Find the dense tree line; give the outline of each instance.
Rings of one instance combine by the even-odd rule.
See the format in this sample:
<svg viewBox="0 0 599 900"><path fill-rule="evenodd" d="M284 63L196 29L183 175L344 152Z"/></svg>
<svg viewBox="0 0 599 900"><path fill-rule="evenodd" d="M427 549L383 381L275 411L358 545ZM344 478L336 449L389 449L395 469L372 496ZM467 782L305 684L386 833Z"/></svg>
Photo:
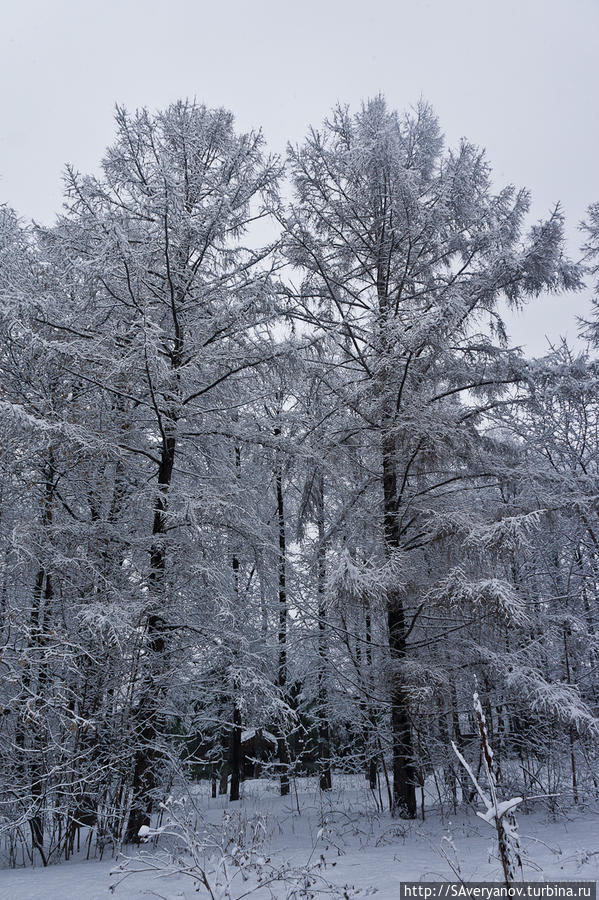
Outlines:
<svg viewBox="0 0 599 900"><path fill-rule="evenodd" d="M363 772L377 804L404 818L416 817L427 778L440 804L468 803L472 792L451 752L451 741L477 764L470 696L477 684L502 779L526 795L547 791L578 803L597 793L599 562L596 318L587 324L588 352L577 355L564 343L536 361L509 344L503 314L544 292L580 289L599 259L598 207L589 207L582 264L566 258L560 208L530 226L527 191L495 187L484 153L467 142L446 150L435 115L425 103L400 117L379 96L354 114L341 106L282 161L268 155L260 133L238 134L230 113L180 102L159 113L116 111L116 136L96 177L66 170L64 209L52 228L23 223L8 207L0 211L0 401L4 438L0 455L1 658L0 829L9 861L69 857L80 826L91 824L98 847L133 840L175 782L201 777L238 800L246 753L270 747L266 766L286 794L295 775L315 774L326 792L338 771Z"/></svg>

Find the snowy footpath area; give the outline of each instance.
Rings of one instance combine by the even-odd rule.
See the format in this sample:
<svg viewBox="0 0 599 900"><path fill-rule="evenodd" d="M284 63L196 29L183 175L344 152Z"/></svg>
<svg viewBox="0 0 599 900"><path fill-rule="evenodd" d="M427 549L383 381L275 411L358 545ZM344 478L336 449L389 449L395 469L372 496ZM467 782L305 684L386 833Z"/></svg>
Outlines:
<svg viewBox="0 0 599 900"><path fill-rule="evenodd" d="M256 828L262 829L262 854L251 858L259 864L244 876L235 864L227 863L228 894L211 880L214 898L280 898L364 896L376 893L378 900L398 900L400 881L502 880L493 829L470 812L442 818L437 811L427 809L426 821L402 822L380 813L357 779L337 779L338 788L325 798L310 779L301 779L288 797L279 797L276 782L245 782L242 800L230 805L225 798L209 799L206 785L198 786L195 802L213 835L225 831L256 835ZM0 899L5 900L101 900L139 900L150 897L180 900L211 896L204 885L196 892L193 879L184 873L170 874L154 866L163 865L160 849L151 848L128 848L127 876L115 871L124 860L74 860L45 868L0 870ZM526 880L599 880L599 806L559 815L554 821L545 808L518 814ZM262 860L265 872L310 873L316 878L302 893L301 884L275 880L266 887L255 888ZM179 856L179 869L186 858Z"/></svg>

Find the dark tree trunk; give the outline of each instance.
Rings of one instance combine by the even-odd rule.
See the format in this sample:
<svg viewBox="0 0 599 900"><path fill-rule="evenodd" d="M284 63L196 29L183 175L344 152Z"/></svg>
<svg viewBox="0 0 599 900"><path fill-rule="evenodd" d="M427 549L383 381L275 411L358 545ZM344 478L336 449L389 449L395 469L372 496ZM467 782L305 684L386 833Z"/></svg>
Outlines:
<svg viewBox="0 0 599 900"><path fill-rule="evenodd" d="M319 736L319 763L320 775L319 779L320 789L326 791L331 790L332 785L331 766L330 730L328 708L327 674L328 662L328 644L327 640L325 594L326 568L324 482L322 474L318 477L317 498L318 540L317 562L318 596L318 617L319 635L318 652L319 656L318 683L319 718L318 722Z"/></svg>
<svg viewBox="0 0 599 900"><path fill-rule="evenodd" d="M287 601L286 576L286 534L284 510L284 501L282 481L282 467L278 461L275 475L276 487L278 534L278 589L279 613L278 644L279 648L278 667L278 684L281 698L285 703L287 692ZM281 769L280 782L280 790L281 796L289 795L289 755L286 737L283 732L278 739L278 758ZM280 437L281 431L278 426L274 430L275 437Z"/></svg>
<svg viewBox="0 0 599 900"><path fill-rule="evenodd" d="M49 611L47 607L53 596L51 575L42 567L37 573L34 591L34 601L31 620L31 645L39 654L36 694L43 697L47 676L47 665L42 656L46 641L45 637ZM42 760L44 741L43 735L36 728L29 753L30 760L29 781L33 809L35 810L29 821L33 850L37 849L44 866L48 865L44 847L43 807L44 801L43 783L44 779ZM49 525L51 521L50 512L45 524ZM24 746L24 739L17 744Z"/></svg>
<svg viewBox="0 0 599 900"><path fill-rule="evenodd" d="M51 602L54 596L52 578L42 561L36 577L33 593L28 642L29 649L35 653L34 663L30 664L23 677L25 687L38 696L43 696L48 676L47 663L44 654L51 612ZM44 845L43 805L44 801L44 778L42 758L45 743L43 734L36 727L29 750L26 752L26 737L24 724L21 720L16 729L15 742L22 754L23 762L22 769L24 777L26 769L25 758L30 760L28 776L33 812L29 820L29 825L33 850L37 850L44 866L48 865ZM52 525L55 481L55 467L53 450L51 446L48 450L48 460L44 470L44 490L41 515L42 543L46 540L48 532Z"/></svg>
<svg viewBox="0 0 599 900"><path fill-rule="evenodd" d="M228 788L228 782L229 770L230 768L228 759L224 759L221 767L219 781L219 789L218 791L219 795L226 795Z"/></svg>
<svg viewBox="0 0 599 900"><path fill-rule="evenodd" d="M158 489L155 501L150 556L150 577L151 606L147 618L147 670L140 688L140 699L132 714L134 722L136 746L132 782L132 800L125 840L127 844L139 842L139 831L142 826L149 825L154 796L158 783L157 765L160 757L159 742L162 730L161 726L160 703L163 692L161 676L164 670L166 647L166 623L162 613L164 606L164 583L166 564L166 518L168 510L168 494L172 479L176 445L176 422L174 418L167 421L163 436L161 459L158 474Z"/></svg>
<svg viewBox="0 0 599 900"><path fill-rule="evenodd" d="M401 669L406 656L406 626L403 602L398 590L390 589L387 593L387 615L391 669L391 724L393 751L393 794L392 815L410 819L416 817L416 775L414 764L412 732L409 714L409 699ZM395 464L395 449L393 437L385 436L383 442L383 476L385 544L389 559L400 547L397 520L397 482Z"/></svg>
<svg viewBox="0 0 599 900"><path fill-rule="evenodd" d="M233 684L233 725L230 735L230 752L229 752L231 775L229 800L234 801L239 800L240 794L241 768L242 759L241 748L242 724L241 712L239 700L240 684L236 678ZM239 607L239 558L233 554L232 563L234 586L234 590L237 607ZM240 450L236 447L236 462L238 469L240 465Z"/></svg>
<svg viewBox="0 0 599 900"><path fill-rule="evenodd" d="M237 801L240 797L241 765L242 761L241 746L242 725L241 712L235 695L233 709L233 727L231 733L230 767L231 769L230 792L229 797L230 801ZM237 695L238 686L236 686L235 694Z"/></svg>
<svg viewBox="0 0 599 900"><path fill-rule="evenodd" d="M369 727L367 727L366 748L368 761L367 766L367 775L369 783L369 788L374 791L377 786L377 760L375 750L375 745L377 730L376 717L372 705L372 701L368 700L368 713ZM372 627L370 610L367 605L365 620L366 642L367 680L367 684L370 691L372 688Z"/></svg>
<svg viewBox="0 0 599 900"><path fill-rule="evenodd" d="M579 802L578 789L575 748L575 732L573 726L569 725L570 760L572 783L573 801L576 806ZM566 680L568 685L572 684L569 652L567 638L567 629L564 623L563 630L564 660L566 675Z"/></svg>
<svg viewBox="0 0 599 900"><path fill-rule="evenodd" d="M43 814L44 798L44 769L42 761L45 743L44 736L36 727L30 751L30 770L29 777L32 806L35 811L29 821L33 850L37 849L43 865L47 866L47 858L44 849L44 818ZM43 697L48 675L46 660L42 659L43 649L46 642L46 631L49 613L48 607L53 597L52 579L49 573L42 568L37 574L34 595L34 615L36 619L36 626L32 638L32 644L40 653L37 683L37 695ZM46 620L41 623L41 615ZM40 609L43 601L43 613Z"/></svg>

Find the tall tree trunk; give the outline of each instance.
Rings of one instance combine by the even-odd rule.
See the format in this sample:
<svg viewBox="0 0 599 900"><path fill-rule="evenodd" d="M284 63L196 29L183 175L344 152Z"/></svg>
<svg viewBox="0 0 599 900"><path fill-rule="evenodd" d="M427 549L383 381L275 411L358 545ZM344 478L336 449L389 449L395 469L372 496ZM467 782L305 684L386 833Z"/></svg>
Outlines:
<svg viewBox="0 0 599 900"><path fill-rule="evenodd" d="M236 681L234 688L233 717L233 727L231 733L230 761L231 771L230 789L229 800L234 802L240 799L241 764L242 760L241 747L242 723L240 706L238 700L239 685Z"/></svg>
<svg viewBox="0 0 599 900"><path fill-rule="evenodd" d="M164 585L166 565L166 520L168 509L168 495L173 473L176 445L176 422L175 417L165 420L158 478L158 489L155 500L150 555L150 568L149 583L151 603L147 617L147 670L140 687L140 698L133 714L136 733L136 744L132 785L132 800L125 842L137 842L140 828L145 825L149 825L155 790L158 784L157 764L160 754L158 744L161 732L160 702L163 694L161 679L165 664L166 642L166 624L162 611L164 607Z"/></svg>
<svg viewBox="0 0 599 900"><path fill-rule="evenodd" d="M391 669L391 723L393 754L393 794L392 815L411 819L416 817L416 776L414 761L412 732L409 714L409 699L402 671L402 666L406 657L406 627L403 603L399 590L390 587L387 592L387 615ZM383 440L383 478L385 545L388 559L391 559L400 546L397 521L397 481L395 463L395 449L393 437L385 434Z"/></svg>
<svg viewBox="0 0 599 900"><path fill-rule="evenodd" d="M33 848L38 850L44 866L48 863L44 847L43 807L44 803L44 771L43 758L45 743L44 735L38 723L35 729L31 751L30 780L30 790L34 812L29 821ZM39 570L36 580L35 595L37 599L36 610L39 620L33 640L33 645L40 653L36 691L38 697L43 698L48 678L47 662L43 657L43 649L46 643L48 619L50 612L49 605L53 598L53 590L51 574L43 569ZM45 619L42 625L41 616Z"/></svg>
<svg viewBox="0 0 599 900"><path fill-rule="evenodd" d="M239 696L241 686L238 679L234 677L233 684L233 725L230 735L230 751L229 755L231 769L230 792L229 797L230 801L239 801L240 793L241 769L241 747L242 725L241 711ZM235 602L238 610L240 601L239 582L239 557L234 553L232 560ZM235 452L236 467L238 478L241 463L240 448L236 447ZM234 654L237 655L237 647Z"/></svg>
<svg viewBox="0 0 599 900"><path fill-rule="evenodd" d="M287 600L286 575L286 535L282 478L282 467L279 459L277 462L275 475L277 506L278 540L278 590L279 612L278 645L279 649L278 660L278 685L282 701L285 702L287 690ZM287 739L282 727L278 741L278 758L281 769L280 782L280 790L281 796L289 795L289 757ZM275 437L279 437L282 431L278 425L274 430Z"/></svg>
<svg viewBox="0 0 599 900"><path fill-rule="evenodd" d="M365 618L366 657L367 669L367 676L366 681L370 696L367 702L368 713L367 714L369 725L366 729L367 775L370 789L374 791L377 785L377 758L375 748L375 744L377 732L376 716L372 704L372 690L373 686L372 667L373 662L372 657L372 625L370 609L367 604Z"/></svg>
<svg viewBox="0 0 599 900"><path fill-rule="evenodd" d="M326 624L326 562L325 529L324 478L321 473L318 478L317 495L317 508L318 542L317 560L318 600L318 623L319 631L318 654L318 691L319 713L318 725L319 735L319 763L320 773L319 782L321 790L328 791L332 788L330 735L327 682L328 656L328 646Z"/></svg>
<svg viewBox="0 0 599 900"><path fill-rule="evenodd" d="M52 579L42 558L34 586L29 628L28 649L35 654L24 675L23 682L27 692L38 697L43 697L48 676L47 663L44 657L44 648L46 644L51 611L50 606L54 594ZM33 850L37 850L44 866L48 865L44 846L44 820L43 813L44 791L44 774L42 760L45 742L44 735L39 722L35 725L32 742L26 753L26 738L24 720L17 724L15 739L16 748L23 760L30 759L28 778L32 812L29 822ZM55 482L55 466L53 449L49 446L47 463L44 468L44 492L42 500L41 525L42 544L46 543L49 530L52 526Z"/></svg>
<svg viewBox="0 0 599 900"><path fill-rule="evenodd" d="M577 805L579 801L578 792L578 785L576 765L575 744L575 732L571 723L569 729L569 741L571 774L572 782L573 802ZM572 684L571 677L571 671L567 638L567 628L565 622L562 629L563 633L564 659L566 674L566 680L568 685Z"/></svg>

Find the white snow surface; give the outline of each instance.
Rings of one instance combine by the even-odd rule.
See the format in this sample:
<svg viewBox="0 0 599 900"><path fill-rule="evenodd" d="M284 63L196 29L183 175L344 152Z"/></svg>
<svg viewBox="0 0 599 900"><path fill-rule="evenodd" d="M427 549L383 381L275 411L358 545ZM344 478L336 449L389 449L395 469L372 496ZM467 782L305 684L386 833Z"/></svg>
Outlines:
<svg viewBox="0 0 599 900"><path fill-rule="evenodd" d="M272 837L267 854L273 862L289 862L299 866L322 855L325 860L324 878L333 883L351 885L365 893L375 890L377 900L397 900L400 882L407 880L456 880L449 864L458 865L464 881L480 880L501 881L500 865L489 828L473 812L441 817L437 811L426 811L426 821L405 822L377 812L361 778L338 777L330 796L321 795L314 779L299 779L288 797L280 798L276 781L256 780L244 782L242 800L229 804L225 798L210 799L208 784L197 785L197 799L208 821L219 823L226 812L240 811L248 817L258 813L266 817ZM196 893L190 879L180 875L165 877L150 871L131 875L109 892L117 879L110 873L118 865L114 859L84 861L80 858L46 868L5 869L0 871L0 899L5 900L108 900L112 895L119 900L144 900L150 896L172 900L190 900L208 896L204 889ZM599 880L599 805L580 811L570 811L553 822L545 809L537 808L526 814L521 807L517 813L524 857L524 877L530 880ZM134 866L139 863L138 848L126 848ZM275 884L272 889L274 897L286 897L286 889ZM264 900L271 895L264 890L248 895L256 900ZM240 880L236 888L240 896L248 890L248 884Z"/></svg>

